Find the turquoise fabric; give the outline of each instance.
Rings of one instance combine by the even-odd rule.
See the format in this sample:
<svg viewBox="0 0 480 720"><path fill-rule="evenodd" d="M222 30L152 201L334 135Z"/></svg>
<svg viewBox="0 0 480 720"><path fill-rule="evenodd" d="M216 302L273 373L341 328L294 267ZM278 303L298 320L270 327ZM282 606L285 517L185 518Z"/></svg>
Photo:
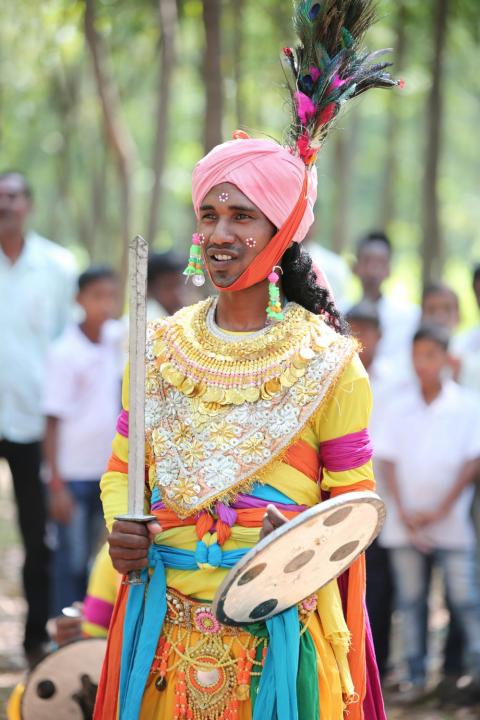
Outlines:
<svg viewBox="0 0 480 720"><path fill-rule="evenodd" d="M255 702L253 714L253 720L298 720L297 683L297 676L299 664L300 640L298 611L296 605L266 621L269 638L269 644Z"/></svg>
<svg viewBox="0 0 480 720"><path fill-rule="evenodd" d="M286 495L269 485L265 485L256 483L248 495L270 502L277 502L283 504L294 504L294 501Z"/></svg>
<svg viewBox="0 0 480 720"><path fill-rule="evenodd" d="M166 596L166 583L164 566L160 555L153 559L154 568L146 589L145 585L130 586L124 625L123 634L120 686L120 709L119 714L120 720L131 720L139 717L144 690L160 635L167 609ZM147 572L143 571L145 582L147 582Z"/></svg>

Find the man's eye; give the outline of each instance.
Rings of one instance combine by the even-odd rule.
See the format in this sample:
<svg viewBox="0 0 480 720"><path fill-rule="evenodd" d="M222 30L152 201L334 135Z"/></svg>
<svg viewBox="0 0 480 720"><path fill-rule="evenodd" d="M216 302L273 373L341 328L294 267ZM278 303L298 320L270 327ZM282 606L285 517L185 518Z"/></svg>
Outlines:
<svg viewBox="0 0 480 720"><path fill-rule="evenodd" d="M244 213L238 213L236 216L236 218L237 220L250 219L250 216Z"/></svg>
<svg viewBox="0 0 480 720"><path fill-rule="evenodd" d="M206 214L201 216L201 220L210 220L215 218L215 215L212 213L208 213Z"/></svg>

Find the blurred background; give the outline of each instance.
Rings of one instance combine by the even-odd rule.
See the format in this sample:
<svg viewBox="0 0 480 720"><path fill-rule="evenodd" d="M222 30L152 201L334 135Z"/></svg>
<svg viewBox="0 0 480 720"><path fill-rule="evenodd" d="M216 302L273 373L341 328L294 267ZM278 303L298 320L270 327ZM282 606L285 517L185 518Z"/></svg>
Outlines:
<svg viewBox="0 0 480 720"><path fill-rule="evenodd" d="M186 251L193 223L190 201L190 173L203 152L225 139L238 127L280 139L288 121L288 105L279 58L282 46L293 43L289 0L135 0L54 0L32 3L27 0L0 1L0 141L2 164L25 171L36 193L35 229L75 251L80 265L107 260L125 272L125 243L132 234L141 233L157 251L173 247ZM442 275L457 288L470 284L470 266L480 258L480 147L476 134L480 103L480 81L478 72L480 27L478 0L383 0L379 4L379 21L367 40L372 47L393 47L394 73L405 80L405 88L390 92L375 91L366 102L354 102L338 123L321 154L318 165L320 184L314 240L348 258L357 237L373 227L385 229L393 241L396 260L390 289L417 300L421 278L437 279ZM462 322L472 322L475 314L473 294L462 296Z"/></svg>
<svg viewBox="0 0 480 720"><path fill-rule="evenodd" d="M187 254L194 222L190 193L190 175L197 160L213 146L229 138L235 128L281 140L289 121L289 100L283 84L280 54L283 46L294 44L289 0L19 0L0 0L0 170L14 169L24 173L33 190L35 207L31 224L36 231L73 251L79 269L103 263L113 266L124 283L127 270L127 243L134 234L144 235L153 251ZM480 111L480 0L378 0L378 22L367 39L367 46L393 48L394 76L404 79L403 89L370 93L367 101L352 101L337 123L318 159L319 189L315 224L310 239L353 265L358 239L373 229L386 232L393 245L393 268L384 288L388 295L405 303L419 303L423 285L442 279L459 293L461 328L478 324L478 311L471 287L472 267L480 261L480 144L477 136ZM7 464L0 460L0 695L6 698L26 667L21 649L24 606L19 576L22 554ZM475 718L477 710L459 710L453 715L419 709L414 711L394 709L389 718ZM431 629L437 637L449 621L442 603L434 599ZM345 309L360 295L360 282L352 273L342 301Z"/></svg>

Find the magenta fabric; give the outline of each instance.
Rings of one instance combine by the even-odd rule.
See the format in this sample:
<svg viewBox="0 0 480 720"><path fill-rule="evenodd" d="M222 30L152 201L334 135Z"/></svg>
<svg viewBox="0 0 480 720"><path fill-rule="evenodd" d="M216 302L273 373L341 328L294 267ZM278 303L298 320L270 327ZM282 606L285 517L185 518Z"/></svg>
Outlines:
<svg viewBox="0 0 480 720"><path fill-rule="evenodd" d="M117 433L123 436L128 438L129 426L129 416L128 411L122 409L118 418L116 428Z"/></svg>
<svg viewBox="0 0 480 720"><path fill-rule="evenodd" d="M83 611L85 620L90 623L97 625L106 629L108 629L113 611L113 604L99 598L87 595L84 601L84 607Z"/></svg>
<svg viewBox="0 0 480 720"><path fill-rule="evenodd" d="M382 720L386 719L386 713L381 689L381 685L376 660L372 634L367 610L364 605L365 619L365 627L366 633L365 637L366 647L366 675L367 681L366 690L366 694L363 705L364 715L365 720Z"/></svg>
<svg viewBox="0 0 480 720"><path fill-rule="evenodd" d="M371 459L373 450L368 430L366 428L357 432L349 434L320 443L320 455L323 467L327 470L333 472L340 472L354 469L363 465Z"/></svg>
<svg viewBox="0 0 480 720"><path fill-rule="evenodd" d="M272 500L265 500L252 496L243 494L239 494L235 500L230 506L237 509L248 509L265 507L270 504L272 504ZM295 511L302 512L307 509L307 506L294 504L285 504L275 501L273 504L281 511Z"/></svg>

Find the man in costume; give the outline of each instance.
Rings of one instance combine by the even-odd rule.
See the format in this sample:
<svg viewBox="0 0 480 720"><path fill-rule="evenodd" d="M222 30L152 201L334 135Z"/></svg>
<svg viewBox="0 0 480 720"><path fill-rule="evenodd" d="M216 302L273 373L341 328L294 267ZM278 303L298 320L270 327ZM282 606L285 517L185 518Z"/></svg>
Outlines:
<svg viewBox="0 0 480 720"><path fill-rule="evenodd" d="M143 566L147 588L121 587L112 619L108 648L97 698L96 719L294 720L341 720L347 710L350 720L385 718L364 604L364 562L362 557L340 578L297 606L293 626L281 617L243 629L222 626L212 612L211 601L228 570L273 527L321 501L322 495L374 488L368 427L371 399L367 375L330 297L300 246L312 222L316 188L315 156L343 102L369 88L395 85L386 70L358 47L373 15L370 1L328 0L322 3L297 2L295 19L301 45L283 50L286 69L291 74L294 116L289 147L236 132L233 140L216 147L196 165L193 177L193 201L198 223L186 272L199 285L203 279L202 259L219 295L148 326L146 356L146 506L157 520L148 527L113 519L127 508L128 388L124 381L123 406L109 468L102 480L102 495L113 564L122 574Z"/></svg>

